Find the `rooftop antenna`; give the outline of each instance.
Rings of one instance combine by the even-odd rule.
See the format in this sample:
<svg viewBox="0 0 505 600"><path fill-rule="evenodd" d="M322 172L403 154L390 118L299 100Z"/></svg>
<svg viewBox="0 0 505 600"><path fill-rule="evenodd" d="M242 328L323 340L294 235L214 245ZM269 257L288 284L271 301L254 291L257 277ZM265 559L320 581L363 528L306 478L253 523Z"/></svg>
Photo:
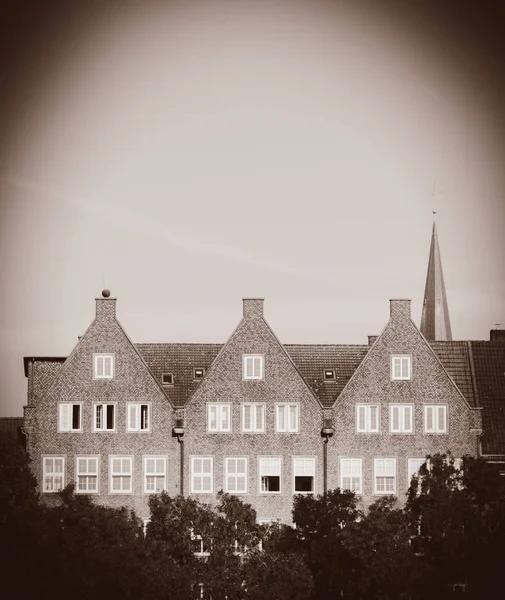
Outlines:
<svg viewBox="0 0 505 600"><path fill-rule="evenodd" d="M501 328L501 323L496 323L495 326L497 330L500 330Z"/></svg>

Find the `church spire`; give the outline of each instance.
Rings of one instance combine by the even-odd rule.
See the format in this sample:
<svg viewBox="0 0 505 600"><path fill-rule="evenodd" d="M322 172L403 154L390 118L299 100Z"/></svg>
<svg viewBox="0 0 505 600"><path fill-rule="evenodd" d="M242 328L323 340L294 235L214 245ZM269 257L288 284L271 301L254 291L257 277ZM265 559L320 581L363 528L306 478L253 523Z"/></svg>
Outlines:
<svg viewBox="0 0 505 600"><path fill-rule="evenodd" d="M425 289L423 306L420 330L427 340L452 340L452 335L445 287L437 232L435 218L434 218L429 260ZM436 209L432 212L436 215Z"/></svg>

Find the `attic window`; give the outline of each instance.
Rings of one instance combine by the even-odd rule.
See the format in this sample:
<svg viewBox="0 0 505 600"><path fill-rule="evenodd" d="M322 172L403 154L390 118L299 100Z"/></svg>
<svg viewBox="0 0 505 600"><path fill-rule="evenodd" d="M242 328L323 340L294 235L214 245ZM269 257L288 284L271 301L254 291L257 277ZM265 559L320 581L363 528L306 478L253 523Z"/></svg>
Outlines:
<svg viewBox="0 0 505 600"><path fill-rule="evenodd" d="M173 385L174 383L174 377L172 373L163 373L162 376L162 384L165 385Z"/></svg>
<svg viewBox="0 0 505 600"><path fill-rule="evenodd" d="M193 372L193 376L195 380L203 379L205 373L205 369L203 368L194 368Z"/></svg>
<svg viewBox="0 0 505 600"><path fill-rule="evenodd" d="M323 369L323 376L325 381L329 381L337 379L336 378L335 373L335 369L331 368L327 368Z"/></svg>

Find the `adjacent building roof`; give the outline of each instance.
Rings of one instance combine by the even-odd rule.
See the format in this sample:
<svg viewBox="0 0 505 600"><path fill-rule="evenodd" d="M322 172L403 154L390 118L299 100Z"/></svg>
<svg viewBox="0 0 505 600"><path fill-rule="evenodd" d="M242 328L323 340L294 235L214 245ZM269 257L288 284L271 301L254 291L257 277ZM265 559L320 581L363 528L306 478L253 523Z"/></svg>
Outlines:
<svg viewBox="0 0 505 600"><path fill-rule="evenodd" d="M21 435L20 431L23 424L23 417L2 417L0 420L0 433L1 435L16 441L20 439Z"/></svg>
<svg viewBox="0 0 505 600"><path fill-rule="evenodd" d="M472 341L471 345L475 370L475 378L479 395L480 404L484 407L482 414L484 434L482 440L482 446L483 454L490 455L505 455L505 339L501 341Z"/></svg>
<svg viewBox="0 0 505 600"><path fill-rule="evenodd" d="M420 329L421 332L427 340L452 340L452 336L446 292L442 268L441 258L435 220L434 220L432 235L428 267L425 289L423 307Z"/></svg>
<svg viewBox="0 0 505 600"><path fill-rule="evenodd" d="M471 350L471 342L461 341L430 341L430 345L437 355L444 367L447 371L471 406L475 407L479 405L472 375Z"/></svg>

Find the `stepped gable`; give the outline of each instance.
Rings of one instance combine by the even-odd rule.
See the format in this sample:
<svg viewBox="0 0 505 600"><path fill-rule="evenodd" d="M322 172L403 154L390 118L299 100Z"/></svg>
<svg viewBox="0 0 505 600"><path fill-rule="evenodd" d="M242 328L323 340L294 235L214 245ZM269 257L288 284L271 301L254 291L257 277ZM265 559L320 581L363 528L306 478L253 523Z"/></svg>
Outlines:
<svg viewBox="0 0 505 600"><path fill-rule="evenodd" d="M472 379L472 373L470 349L467 341L430 341L429 344L435 352L442 364L456 384L461 392L467 400L470 406L474 407L478 406L478 401L475 394Z"/></svg>
<svg viewBox="0 0 505 600"><path fill-rule="evenodd" d="M303 345L289 344L284 346L300 373L312 390L318 397L324 407L331 408L347 383L371 347L367 345ZM324 369L335 369L335 380L324 380Z"/></svg>
<svg viewBox="0 0 505 600"><path fill-rule="evenodd" d="M480 403L483 408L482 414L483 424L482 450L484 455L500 455L505 456L505 343L501 341L472 341L471 345L475 370L475 375Z"/></svg>
<svg viewBox="0 0 505 600"><path fill-rule="evenodd" d="M194 379L194 368L202 368L207 371L224 344L173 343L143 343L134 345L143 358L157 382L161 384L164 392L176 408L182 408L191 395L199 385L201 380ZM174 378L174 383L170 385L162 385L162 374L172 374Z"/></svg>

